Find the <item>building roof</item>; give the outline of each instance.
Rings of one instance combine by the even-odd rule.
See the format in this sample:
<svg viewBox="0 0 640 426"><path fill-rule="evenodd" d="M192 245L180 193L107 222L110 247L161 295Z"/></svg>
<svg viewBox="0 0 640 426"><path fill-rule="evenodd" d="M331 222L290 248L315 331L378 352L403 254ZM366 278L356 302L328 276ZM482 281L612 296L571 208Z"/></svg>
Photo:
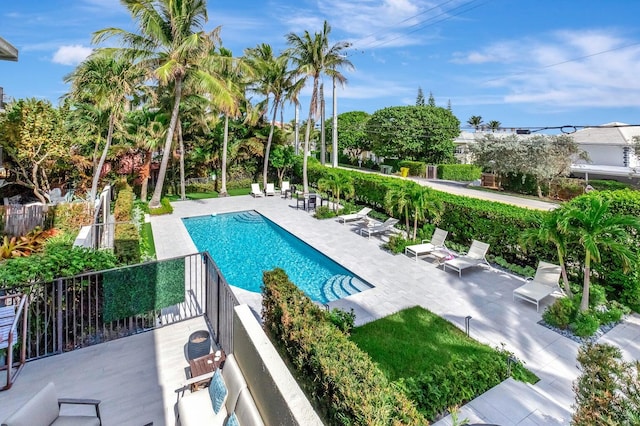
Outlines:
<svg viewBox="0 0 640 426"><path fill-rule="evenodd" d="M572 134L576 143L583 145L603 145L622 146L629 145L634 143L633 136L640 136L640 126L630 125L618 122L612 122L596 127L582 129Z"/></svg>
<svg viewBox="0 0 640 426"><path fill-rule="evenodd" d="M13 46L1 37L0 38L0 60L4 60L17 61L18 59L18 50Z"/></svg>

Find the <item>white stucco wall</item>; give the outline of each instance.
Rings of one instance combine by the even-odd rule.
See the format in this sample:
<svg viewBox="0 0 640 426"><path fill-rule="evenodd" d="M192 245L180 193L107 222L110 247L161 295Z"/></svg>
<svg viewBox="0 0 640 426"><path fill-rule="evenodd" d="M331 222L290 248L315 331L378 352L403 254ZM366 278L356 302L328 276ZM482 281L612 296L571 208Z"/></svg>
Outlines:
<svg viewBox="0 0 640 426"><path fill-rule="evenodd" d="M588 153L590 160L590 164L623 167L624 165L623 146L597 145L581 145L580 148Z"/></svg>

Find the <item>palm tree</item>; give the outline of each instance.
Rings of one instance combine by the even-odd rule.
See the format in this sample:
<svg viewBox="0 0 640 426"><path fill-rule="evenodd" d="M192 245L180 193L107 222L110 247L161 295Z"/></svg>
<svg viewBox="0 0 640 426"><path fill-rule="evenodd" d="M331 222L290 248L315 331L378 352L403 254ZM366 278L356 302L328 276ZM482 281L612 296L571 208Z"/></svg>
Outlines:
<svg viewBox="0 0 640 426"><path fill-rule="evenodd" d="M493 132L494 132L500 129L501 125L501 122L496 120L490 120L487 125L489 129Z"/></svg>
<svg viewBox="0 0 640 426"><path fill-rule="evenodd" d="M467 120L467 124L468 124L472 127L477 131L482 124L483 124L482 117L480 116L474 116L476 115L472 116Z"/></svg>
<svg viewBox="0 0 640 426"><path fill-rule="evenodd" d="M397 214L401 218L403 214L405 218L405 224L407 237L408 237L410 228L409 225L410 210L412 209L412 198L411 191L407 185L396 184L388 190L385 196L385 208L389 214L393 216Z"/></svg>
<svg viewBox="0 0 640 426"><path fill-rule="evenodd" d="M438 219L442 213L443 205L439 198L435 196L434 192L431 188L420 186L414 186L410 188L409 193L411 200L410 204L413 211L414 224L413 225L413 240L417 239L418 220L424 220L428 217L431 216Z"/></svg>
<svg viewBox="0 0 640 426"><path fill-rule="evenodd" d="M327 21L324 21L323 30L313 36L306 30L302 36L292 33L287 34L286 38L290 48L286 51L293 63L297 74L302 75L305 82L309 77L313 79L312 93L310 101L309 112L305 134L305 142L303 156L303 192L308 194L308 180L307 169L308 163L309 141L311 130L311 124L317 116L318 108L318 87L320 78L323 74L343 84L346 82L346 78L337 69L341 67L353 68L353 64L342 53L352 44L344 41L329 46L329 36L331 29Z"/></svg>
<svg viewBox="0 0 640 426"><path fill-rule="evenodd" d="M589 297L591 266L591 262L597 263L601 262L601 251L607 251L621 259L625 273L629 268L632 262L636 261L634 253L625 242L629 237L627 229L632 228L640 231L640 219L636 217L627 215L609 215L609 209L610 201L604 200L598 196L594 196L587 200L587 206L580 206L576 205L568 208L561 226L561 230L576 238L585 250L583 292L581 301L580 310L585 312L589 307Z"/></svg>
<svg viewBox="0 0 640 426"><path fill-rule="evenodd" d="M199 68L202 58L210 53L210 46L219 42L219 27L208 33L203 32L203 26L207 19L206 0L121 0L138 25L138 34L116 28L107 28L94 33L94 42L98 43L107 38L118 37L125 46L124 52L148 68L163 86L172 86L174 101L155 190L149 204L151 208L159 206L175 131L178 121L183 84L189 78L200 79L204 77ZM218 94L212 89L219 88L219 84L209 87L209 92L213 95Z"/></svg>
<svg viewBox="0 0 640 426"><path fill-rule="evenodd" d="M557 251L558 261L561 268L563 283L565 292L569 297L573 296L566 271L565 258L567 251L567 234L562 231L561 227L566 215L566 208L562 207L545 214L539 220L537 228L528 228L521 234L520 243L524 248L536 245L540 243L544 244L551 243L555 245Z"/></svg>
<svg viewBox="0 0 640 426"><path fill-rule="evenodd" d="M93 103L99 109L108 113L108 128L104 147L100 158L95 168L91 186L90 199L95 200L102 169L112 142L115 127L122 120L124 113L128 108L128 97L141 89L144 77L144 71L124 58L113 55L109 51L99 50L84 61L71 73L65 76L65 82L71 83L71 90L67 96L76 101Z"/></svg>
<svg viewBox="0 0 640 426"><path fill-rule="evenodd" d="M342 193L346 199L353 196L355 191L352 178L342 173L329 173L325 177L318 180L318 188L322 191L329 191L336 199L334 203L334 211L337 212L340 204L340 194Z"/></svg>

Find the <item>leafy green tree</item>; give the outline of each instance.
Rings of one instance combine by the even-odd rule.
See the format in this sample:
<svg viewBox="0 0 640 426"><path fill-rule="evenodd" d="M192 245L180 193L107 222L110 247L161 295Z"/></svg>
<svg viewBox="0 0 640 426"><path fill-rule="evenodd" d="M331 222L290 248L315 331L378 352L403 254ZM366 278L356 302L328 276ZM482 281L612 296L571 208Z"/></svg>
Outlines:
<svg viewBox="0 0 640 426"><path fill-rule="evenodd" d="M145 77L145 70L130 61L107 50L99 50L84 61L71 73L65 76L65 82L71 83L71 90L67 96L74 101L93 103L98 109L103 110L108 114L108 127L104 146L99 160L94 170L90 195L93 201L97 196L97 191L103 166L113 139L114 131L124 118L124 114L129 106L129 98L142 90Z"/></svg>
<svg viewBox="0 0 640 426"><path fill-rule="evenodd" d="M414 221L412 238L415 240L417 237L418 223L419 219L423 221L430 217L432 217L436 219L440 217L443 211L443 205L440 199L435 194L431 188L420 186L412 186L409 192L411 200L411 207L413 211L413 217Z"/></svg>
<svg viewBox="0 0 640 426"><path fill-rule="evenodd" d="M567 251L567 235L560 229L567 209L565 207L561 207L550 212L539 218L538 227L525 229L521 235L520 242L523 247L531 247L541 243L545 244L552 243L556 248L559 264L561 268L564 290L569 297L573 296L570 286L566 270L565 259Z"/></svg>
<svg viewBox="0 0 640 426"><path fill-rule="evenodd" d="M474 116L476 115L472 116L467 120L467 124L469 125L477 131L483 123L482 117L480 116Z"/></svg>
<svg viewBox="0 0 640 426"><path fill-rule="evenodd" d="M400 106L384 108L375 112L367 123L367 134L372 143L372 150L379 156L422 160L434 164L446 163L452 161L455 149L453 141L459 134L459 121L451 112L439 107L425 106Z"/></svg>
<svg viewBox="0 0 640 426"><path fill-rule="evenodd" d="M159 207L169 159L172 153L171 149L178 120L183 87L187 79L193 79L206 88L206 92L213 96L226 92L224 81L203 71L201 65L203 59L213 51L212 46L219 43L219 27L208 33L203 30L203 26L207 19L207 8L205 0L121 0L124 6L128 9L139 29L136 33L117 28L107 28L94 33L94 42L98 43L108 38L115 37L119 38L124 46L124 53L148 68L163 87L171 88L174 100L157 181L149 206L153 208Z"/></svg>
<svg viewBox="0 0 640 426"><path fill-rule="evenodd" d="M367 113L362 111L353 111L339 114L337 118L338 126L338 146L339 152L347 152L350 158L356 159L365 151L369 151L371 148L370 140L366 131L366 124L371 116ZM331 121L327 119L325 127L326 138L331 138Z"/></svg>
<svg viewBox="0 0 640 426"><path fill-rule="evenodd" d="M330 172L325 177L318 180L318 186L321 191L329 191L335 198L334 209L337 213L340 203L340 195L343 194L345 199L352 197L354 194L354 189L353 180L348 175L341 173Z"/></svg>
<svg viewBox="0 0 640 426"><path fill-rule="evenodd" d="M49 188L49 173L55 165L56 161L70 158L71 140L65 129L67 110L54 108L49 101L32 99L22 99L8 105L5 114L0 115L0 143L11 164L11 171L16 174L16 182L33 190L33 194L43 203L47 203L45 195Z"/></svg>
<svg viewBox="0 0 640 426"><path fill-rule="evenodd" d="M272 167L276 168L277 173L279 181L279 185L281 188L284 175L285 173L292 168L294 164L294 160L295 156L293 147L289 145L286 146L282 145L276 145L271 153L270 160Z"/></svg>
<svg viewBox="0 0 640 426"><path fill-rule="evenodd" d="M329 46L329 35L332 27L325 20L322 31L313 35L306 31L301 36L294 33L287 34L286 38L289 46L287 53L291 59L295 70L298 75L302 75L305 82L310 77L313 81L309 110L309 114L306 126L303 156L303 192L308 194L308 176L307 172L308 164L309 141L311 132L311 124L317 117L319 102L318 88L320 77L324 74L342 84L346 83L346 78L337 70L342 67L353 68L352 64L343 53L352 44L344 41Z"/></svg>
<svg viewBox="0 0 640 426"><path fill-rule="evenodd" d="M419 87L418 90L415 106L425 106L425 98L421 87Z"/></svg>
<svg viewBox="0 0 640 426"><path fill-rule="evenodd" d="M395 184L386 193L384 201L384 205L387 212L392 216L396 216L400 218L404 215L405 221L405 228L408 237L410 230L410 213L412 206L412 194L408 187L411 185Z"/></svg>
<svg viewBox="0 0 640 426"><path fill-rule="evenodd" d="M637 259L628 244L630 227L640 233L640 218L628 215L618 215L612 216L608 214L610 202L594 194L588 201L585 209L575 206L568 207L561 225L561 231L567 233L578 241L584 250L585 254L583 267L584 271L583 292L581 301L580 310L585 312L589 307L589 294L592 262L597 263L601 262L601 252L606 251L618 257L621 261L625 272L633 265L637 264Z"/></svg>
<svg viewBox="0 0 640 426"><path fill-rule="evenodd" d="M470 147L474 160L475 164L498 175L498 180L510 173L524 173L526 168L531 161L520 138L514 134L502 137L491 134L486 134Z"/></svg>

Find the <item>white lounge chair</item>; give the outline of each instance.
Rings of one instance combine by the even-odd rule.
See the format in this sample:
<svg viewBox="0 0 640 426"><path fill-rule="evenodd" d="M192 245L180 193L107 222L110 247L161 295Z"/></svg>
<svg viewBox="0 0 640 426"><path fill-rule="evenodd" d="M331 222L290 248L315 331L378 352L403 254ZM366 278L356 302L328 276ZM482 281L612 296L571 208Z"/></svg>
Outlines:
<svg viewBox="0 0 640 426"><path fill-rule="evenodd" d="M265 191L265 195L268 196L275 196L276 192L275 191L275 187L273 183L267 183Z"/></svg>
<svg viewBox="0 0 640 426"><path fill-rule="evenodd" d="M290 182L288 181L283 181L280 190L280 192L285 199L287 198L287 196L291 197L291 189Z"/></svg>
<svg viewBox="0 0 640 426"><path fill-rule="evenodd" d="M264 196L264 194L261 190L259 184L260 183L252 183L251 186L251 194L254 198L256 197L260 197Z"/></svg>
<svg viewBox="0 0 640 426"><path fill-rule="evenodd" d="M539 305L542 300L553 293L557 289L559 289L558 283L561 275L561 266L541 261L540 261L537 268L535 277L527 277L527 283L518 288L513 291L513 299L519 298L534 304L539 312Z"/></svg>
<svg viewBox="0 0 640 426"><path fill-rule="evenodd" d="M365 227L360 229L360 234L363 235L366 233L369 239L372 235L379 234L383 234L391 230L400 220L393 218L388 218L384 223L370 227Z"/></svg>
<svg viewBox="0 0 640 426"><path fill-rule="evenodd" d="M446 250L444 243L446 238L448 234L448 231L436 228L434 232L430 241L423 240L421 244L410 245L405 248L405 253L407 256L411 255L415 256L415 260L417 261L420 255L426 255L431 253L436 250Z"/></svg>
<svg viewBox="0 0 640 426"><path fill-rule="evenodd" d="M339 215L338 220L342 222L344 224L349 221L352 221L359 220L365 217L373 209L366 207L359 210L361 211L356 212L352 212L348 214Z"/></svg>
<svg viewBox="0 0 640 426"><path fill-rule="evenodd" d="M448 267L457 271L458 271L460 278L462 270L473 267L478 266L483 263L489 265L489 264L485 257L489 248L489 244L473 240L471 247L467 253L453 259L443 261L443 268L445 271Z"/></svg>

